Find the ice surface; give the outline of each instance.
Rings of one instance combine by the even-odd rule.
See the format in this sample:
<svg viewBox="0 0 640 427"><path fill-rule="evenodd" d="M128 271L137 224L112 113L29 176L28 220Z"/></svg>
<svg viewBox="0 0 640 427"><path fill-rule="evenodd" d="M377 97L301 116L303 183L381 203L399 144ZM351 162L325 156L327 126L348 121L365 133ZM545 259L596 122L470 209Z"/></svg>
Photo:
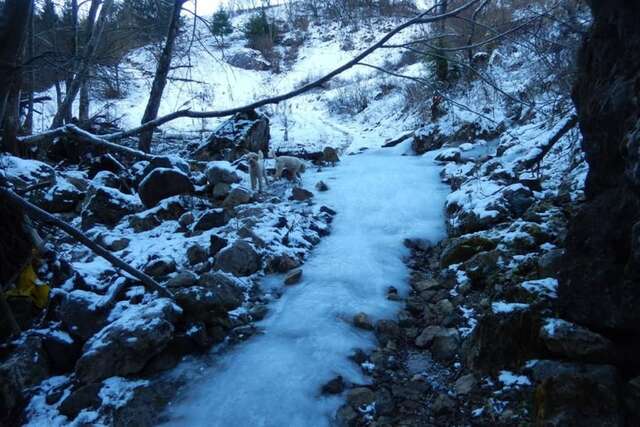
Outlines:
<svg viewBox="0 0 640 427"><path fill-rule="evenodd" d="M216 365L206 369L169 410L167 425L212 426L327 426L343 398L320 396L321 385L338 374L356 383L368 382L348 356L354 348L373 348L373 334L353 328L348 321L357 312L367 312L373 319L390 318L401 307L385 298L387 287L392 285L406 293L408 272L402 260L406 252L402 240L415 237L437 240L444 236L443 207L447 189L439 181L437 168L430 157L401 156L403 147L392 150L382 150L345 158L339 167L305 175L305 187L310 188L320 179L328 183L331 191L317 195L317 202L328 205L337 210L332 232L314 251L304 266L303 282L286 290L283 296L272 304L270 314L261 324L265 332L217 359Z"/></svg>

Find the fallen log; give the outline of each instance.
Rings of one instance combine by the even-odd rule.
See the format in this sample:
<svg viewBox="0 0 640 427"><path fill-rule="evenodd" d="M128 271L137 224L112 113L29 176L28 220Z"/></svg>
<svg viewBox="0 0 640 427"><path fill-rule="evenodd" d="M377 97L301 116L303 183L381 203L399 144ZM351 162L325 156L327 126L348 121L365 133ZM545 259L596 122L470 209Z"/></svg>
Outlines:
<svg viewBox="0 0 640 427"><path fill-rule="evenodd" d="M143 160L153 160L156 156L106 140L99 136L86 131L73 124L68 124L59 128L53 129L34 136L22 139L22 142L28 144L37 144L41 142L46 142L52 140L57 137L66 136L77 141L87 143L137 158Z"/></svg>
<svg viewBox="0 0 640 427"><path fill-rule="evenodd" d="M386 140L384 144L383 143L382 148L387 148L394 147L407 140L415 135L415 131L411 131L411 132L406 133L394 139L388 140Z"/></svg>
<svg viewBox="0 0 640 427"><path fill-rule="evenodd" d="M519 163L519 167L523 170L530 169L537 165L539 165L544 158L558 141L572 129L577 125L578 121L577 115L572 115L556 126L558 129L543 145L536 147L542 151L526 159Z"/></svg>
<svg viewBox="0 0 640 427"><path fill-rule="evenodd" d="M161 295L168 298L174 299L173 294L145 273L134 268L114 255L102 246L92 240L79 230L29 202L16 194L12 191L6 188L0 188L0 194L4 195L6 198L22 208L29 217L51 224L56 226L106 260L115 267L128 273L132 276L141 281L145 287L151 291L156 291Z"/></svg>

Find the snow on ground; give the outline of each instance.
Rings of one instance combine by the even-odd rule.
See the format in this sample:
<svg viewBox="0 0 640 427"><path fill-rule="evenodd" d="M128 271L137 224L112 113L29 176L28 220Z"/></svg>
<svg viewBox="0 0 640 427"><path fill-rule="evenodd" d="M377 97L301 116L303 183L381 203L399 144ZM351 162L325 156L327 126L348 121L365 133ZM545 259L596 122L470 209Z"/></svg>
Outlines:
<svg viewBox="0 0 640 427"><path fill-rule="evenodd" d="M345 158L339 167L305 175L305 186L309 187L320 178L329 184L331 190L318 197L318 202L327 204L339 212L334 221L332 233L321 242L304 265L303 282L286 290L281 298L272 304L271 313L260 325L264 333L223 356L198 376L169 412L169 425L203 425L316 426L327 425L341 402L339 397L319 397L320 386L338 374L355 383L367 382L360 369L347 358L355 348L371 349L375 342L371 333L355 329L349 322L357 312L367 312L373 319L390 318L399 307L386 299L387 288L392 285L406 293L408 272L402 258L407 252L402 243L405 238L424 238L435 241L444 236L442 207L446 191L438 177L438 169L432 161L432 156L417 157L401 156L405 146L394 150L379 150ZM280 278L274 278L270 286L281 286Z"/></svg>

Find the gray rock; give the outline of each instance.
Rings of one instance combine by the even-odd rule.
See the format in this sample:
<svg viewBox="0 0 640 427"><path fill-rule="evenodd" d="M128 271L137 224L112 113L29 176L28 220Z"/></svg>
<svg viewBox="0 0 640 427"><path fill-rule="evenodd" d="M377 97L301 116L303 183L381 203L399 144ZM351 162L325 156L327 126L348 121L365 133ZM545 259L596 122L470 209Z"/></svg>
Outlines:
<svg viewBox="0 0 640 427"><path fill-rule="evenodd" d="M323 181L319 181L315 186L316 190L320 192L325 192L329 190L329 188L327 184Z"/></svg>
<svg viewBox="0 0 640 427"><path fill-rule="evenodd" d="M159 168L163 168L176 169L188 175L191 173L190 167L188 163L183 159L177 156L156 156L144 167L143 177L147 176L151 172L155 169Z"/></svg>
<svg viewBox="0 0 640 427"><path fill-rule="evenodd" d="M460 149L456 148L449 148L443 150L435 156L435 161L446 162L460 162L462 153Z"/></svg>
<svg viewBox="0 0 640 427"><path fill-rule="evenodd" d="M198 264L207 260L208 258L208 252L205 248L200 245L196 243L189 247L186 253L189 264L192 265Z"/></svg>
<svg viewBox="0 0 640 427"><path fill-rule="evenodd" d="M516 217L521 217L534 202L535 199L531 190L520 184L515 184L505 188L502 193L502 197L506 202L508 208L512 215Z"/></svg>
<svg viewBox="0 0 640 427"><path fill-rule="evenodd" d="M426 153L428 151L439 149L445 143L447 139L440 131L438 127L426 126L415 132L411 145L414 152L419 155Z"/></svg>
<svg viewBox="0 0 640 427"><path fill-rule="evenodd" d="M220 182L215 184L212 191L212 195L214 199L222 199L226 198L231 190L231 185L227 183Z"/></svg>
<svg viewBox="0 0 640 427"><path fill-rule="evenodd" d="M167 275L176 271L176 264L174 260L167 257L163 257L152 260L145 266L143 271L147 274L153 277L162 277Z"/></svg>
<svg viewBox="0 0 640 427"><path fill-rule="evenodd" d="M336 423L338 427L355 427L358 420L358 414L351 406L347 405L343 405L343 406L339 408L336 414Z"/></svg>
<svg viewBox="0 0 640 427"><path fill-rule="evenodd" d="M250 312L251 318L255 321L259 321L265 318L268 312L268 308L266 305L262 304L258 304L251 308Z"/></svg>
<svg viewBox="0 0 640 427"><path fill-rule="evenodd" d="M254 111L250 111L237 114L218 127L212 134L207 141L200 145L193 153L193 157L198 160L206 161L215 160L224 160L232 162L238 159L249 152L256 152L261 151L264 153L269 153L269 120L266 116L259 114Z"/></svg>
<svg viewBox="0 0 640 427"><path fill-rule="evenodd" d="M423 348L429 348L434 358L441 361L449 361L454 357L458 349L460 339L458 331L453 328L446 328L439 326L427 326L416 339L416 346Z"/></svg>
<svg viewBox="0 0 640 427"><path fill-rule="evenodd" d="M186 228L192 224L195 220L194 216L192 212L186 212L180 216L178 220L178 224L179 223L181 227Z"/></svg>
<svg viewBox="0 0 640 427"><path fill-rule="evenodd" d="M0 414L7 414L15 410L23 401L29 388L37 385L50 375L49 368L42 344L41 339L35 336L29 336L16 347L10 354L7 359L0 364Z"/></svg>
<svg viewBox="0 0 640 427"><path fill-rule="evenodd" d="M107 234L99 235L98 241L101 245L110 251L117 252L126 249L130 243L130 239L125 237L113 237Z"/></svg>
<svg viewBox="0 0 640 427"><path fill-rule="evenodd" d="M563 260L562 260L564 253L564 249L553 249L549 251L542 254L538 260L538 266L542 277L556 277L559 273L562 266Z"/></svg>
<svg viewBox="0 0 640 427"><path fill-rule="evenodd" d="M456 402L451 397L444 393L439 393L432 404L431 409L434 413L438 415L450 413L454 411L456 407Z"/></svg>
<svg viewBox="0 0 640 427"><path fill-rule="evenodd" d="M579 360L593 362L611 362L612 358L615 354L613 343L608 339L581 326L559 319L547 319L546 324L540 328L540 336L544 343L551 353L560 356L575 360Z"/></svg>
<svg viewBox="0 0 640 427"><path fill-rule="evenodd" d="M345 388L344 380L341 376L337 376L326 383L322 387L321 392L324 394L334 395L335 394L339 394L343 392Z"/></svg>
<svg viewBox="0 0 640 427"><path fill-rule="evenodd" d="M216 257L214 268L230 273L237 276L247 276L257 272L261 266L261 258L251 244L243 240L238 240L231 245L221 250Z"/></svg>
<svg viewBox="0 0 640 427"><path fill-rule="evenodd" d="M122 179L112 172L104 170L97 173L89 184L95 188L103 187L114 188L112 189L122 190L123 186Z"/></svg>
<svg viewBox="0 0 640 427"><path fill-rule="evenodd" d="M457 379L454 385L454 388L457 395L466 395L472 392L476 388L477 384L477 380L474 374L467 374Z"/></svg>
<svg viewBox="0 0 640 427"><path fill-rule="evenodd" d="M79 190L79 189L65 181L60 181L47 191L39 202L40 206L49 212L56 213L73 212L85 196L85 192Z"/></svg>
<svg viewBox="0 0 640 427"><path fill-rule="evenodd" d="M239 183L241 180L240 176L234 171L231 168L230 164L212 163L208 166L206 172L207 180L211 185L224 184L229 185Z"/></svg>
<svg viewBox="0 0 640 427"><path fill-rule="evenodd" d="M225 58L227 63L235 67L247 70L262 71L268 71L272 66L264 59L259 51L247 48L243 49L235 52Z"/></svg>
<svg viewBox="0 0 640 427"><path fill-rule="evenodd" d="M374 330L374 325L373 323L367 314L362 312L356 314L353 319L353 324L358 328L365 330Z"/></svg>
<svg viewBox="0 0 640 427"><path fill-rule="evenodd" d="M61 330L49 330L45 329L44 332L38 334L41 338L43 347L47 356L49 362L50 368L53 373L65 373L72 370L77 360L80 356L81 344L75 340L68 334Z"/></svg>
<svg viewBox="0 0 640 427"><path fill-rule="evenodd" d="M397 341L402 335L402 331L397 322L391 320L387 320L383 319L376 322L375 331L376 336L378 340L383 346L392 341Z"/></svg>
<svg viewBox="0 0 640 427"><path fill-rule="evenodd" d="M364 387L358 387L349 391L346 399L348 404L353 408L357 410L367 406L375 401L375 395L371 389Z"/></svg>
<svg viewBox="0 0 640 427"><path fill-rule="evenodd" d="M209 253L211 256L215 256L224 248L228 245L228 240L214 234L213 233L210 237L210 244Z"/></svg>
<svg viewBox="0 0 640 427"><path fill-rule="evenodd" d="M58 408L59 412L70 420L75 419L80 412L85 409L95 409L99 407L102 402L99 393L103 385L99 383L94 383L81 386L75 390L63 400Z"/></svg>
<svg viewBox="0 0 640 427"><path fill-rule="evenodd" d="M300 266L300 262L288 255L284 254L283 255L279 255L275 257L271 260L269 264L269 268L273 271L279 273L285 273L291 270Z"/></svg>
<svg viewBox="0 0 640 427"><path fill-rule="evenodd" d="M447 267L450 265L460 263L466 261L479 252L494 250L498 244L491 240L476 234L474 235L464 236L447 240L443 248L440 258L440 263L442 267Z"/></svg>
<svg viewBox="0 0 640 427"><path fill-rule="evenodd" d="M161 200L178 195L189 194L193 192L194 188L193 184L187 175L181 171L176 169L162 168L156 168L144 178L138 187L138 191L140 198L145 206L149 208L156 206Z"/></svg>
<svg viewBox="0 0 640 427"><path fill-rule="evenodd" d="M536 387L535 413L538 414L537 421L541 425L557 425L620 426L624 425L622 403L618 393L620 378L615 367L608 365L597 365L595 370L593 365L568 370L562 369L550 375Z"/></svg>
<svg viewBox="0 0 640 427"><path fill-rule="evenodd" d="M221 308L227 311L233 310L239 307L243 301L243 292L242 288L238 282L224 273L216 272L204 274L199 278L199 284L205 287L209 290L217 294Z"/></svg>
<svg viewBox="0 0 640 427"><path fill-rule="evenodd" d="M58 316L67 330L73 335L80 338L84 341L88 339L101 329L105 325L108 314L108 307L104 307L99 304L100 296L91 292L80 290L75 290L65 295L57 311Z"/></svg>
<svg viewBox="0 0 640 427"><path fill-rule="evenodd" d="M232 208L240 205L245 204L250 202L253 196L251 191L243 187L238 186L232 189L226 197L223 202L223 206L226 208Z"/></svg>
<svg viewBox="0 0 640 427"><path fill-rule="evenodd" d="M116 320L101 330L84 345L82 357L78 361L76 365L76 376L82 383L93 383L112 376L124 376L140 372L148 361L155 355L161 352L171 339L173 335L174 328L173 324L181 314L181 310L170 300L162 298L141 306L132 306Z"/></svg>
<svg viewBox="0 0 640 427"><path fill-rule="evenodd" d="M303 271L301 268L297 268L290 271L285 275L284 282L285 285L293 285L298 283L302 280Z"/></svg>
<svg viewBox="0 0 640 427"><path fill-rule="evenodd" d="M198 281L198 276L194 273L188 270L184 270L179 272L174 276L167 281L166 286L170 288L174 288L187 287L195 285Z"/></svg>
<svg viewBox="0 0 640 427"><path fill-rule="evenodd" d="M82 212L82 226L84 230L98 223L110 226L114 226L123 218L127 215L137 212L141 210L141 206L136 198L132 196L126 195L115 189L104 187L100 187L91 190L87 196Z"/></svg>
<svg viewBox="0 0 640 427"><path fill-rule="evenodd" d="M193 227L194 231L205 231L209 230L213 228L221 227L225 225L230 221L230 217L227 211L223 209L210 209L203 214L197 221Z"/></svg>
<svg viewBox="0 0 640 427"><path fill-rule="evenodd" d="M294 187L292 190L292 194L290 198L292 200L301 201L305 201L310 199L313 197L313 193L307 190L300 187Z"/></svg>
<svg viewBox="0 0 640 427"><path fill-rule="evenodd" d="M340 161L338 154L336 149L332 147L325 147L323 150L322 154L322 158L323 162L332 164L333 165L338 162Z"/></svg>

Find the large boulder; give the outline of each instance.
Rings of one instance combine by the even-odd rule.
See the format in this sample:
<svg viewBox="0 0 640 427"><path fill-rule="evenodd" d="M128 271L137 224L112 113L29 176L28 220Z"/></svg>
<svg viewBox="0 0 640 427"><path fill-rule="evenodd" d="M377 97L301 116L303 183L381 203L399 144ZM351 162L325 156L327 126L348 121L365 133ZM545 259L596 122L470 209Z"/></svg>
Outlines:
<svg viewBox="0 0 640 427"><path fill-rule="evenodd" d="M500 369L516 369L521 367L526 361L542 357L547 354L546 350L539 336L542 321L539 314L528 306L519 304L493 303L491 311L478 319L478 323L473 332L471 339L466 341L464 351L468 365L473 369L488 372L495 372Z"/></svg>
<svg viewBox="0 0 640 427"><path fill-rule="evenodd" d="M91 337L105 325L108 314L108 307L103 306L100 296L94 293L77 289L65 295L57 310L57 315L67 330L74 336L79 338L84 341Z"/></svg>
<svg viewBox="0 0 640 427"><path fill-rule="evenodd" d="M107 187L100 187L91 189L86 198L82 212L82 226L84 230L96 224L103 224L109 226L114 226L123 218L127 215L140 211L142 207L139 202L137 197L125 194L115 189Z"/></svg>
<svg viewBox="0 0 640 427"><path fill-rule="evenodd" d="M0 420L11 414L23 403L29 388L35 386L45 379L49 376L49 367L46 355L40 338L35 336L29 336L18 344L16 348L12 350L9 357L0 364ZM16 420L19 415L15 413Z"/></svg>
<svg viewBox="0 0 640 427"><path fill-rule="evenodd" d="M43 196L40 202L40 206L46 210L53 213L62 213L75 211L74 210L84 198L85 192L82 191L65 179L58 179L56 184L48 190Z"/></svg>
<svg viewBox="0 0 640 427"><path fill-rule="evenodd" d="M596 331L607 331L612 337L623 336L622 343L632 348L633 359L638 360L640 353L640 268L640 95L639 91L640 71L640 3L636 2L594 0L589 2L593 16L593 24L580 53L573 96L582 135L581 144L589 166L585 189L586 201L571 221L566 241L565 270L560 280L559 295L562 317Z"/></svg>
<svg viewBox="0 0 640 427"><path fill-rule="evenodd" d="M271 65L264 59L259 51L247 48L238 50L225 57L227 63L235 67L247 70L262 71L266 71L270 69Z"/></svg>
<svg viewBox="0 0 640 427"><path fill-rule="evenodd" d="M612 361L611 359L614 354L614 345L610 340L598 334L578 325L571 323L561 319L547 319L540 331L540 336L550 352L558 356L568 358L574 360L580 360L594 362L603 362Z"/></svg>
<svg viewBox="0 0 640 427"><path fill-rule="evenodd" d="M619 390L620 377L615 367L608 365L577 365L556 363L547 367L544 380L537 386L535 393L535 424L549 426L622 426L630 424L625 424ZM637 407L632 409L637 412Z"/></svg>
<svg viewBox="0 0 640 427"><path fill-rule="evenodd" d="M148 208L153 207L162 200L174 196L192 193L194 190L194 185L185 173L176 169L162 168L156 168L147 175L138 186L138 190L139 196L143 203Z"/></svg>
<svg viewBox="0 0 640 427"><path fill-rule="evenodd" d="M415 132L411 144L412 148L415 153L419 155L426 153L428 151L440 149L447 140L447 137L441 133L439 127L430 125L419 129Z"/></svg>
<svg viewBox="0 0 640 427"><path fill-rule="evenodd" d="M250 111L237 114L230 119L221 124L206 141L197 148L193 153L193 159L204 161L217 160L225 160L233 162L249 152L256 152L261 151L264 153L269 153L269 142L270 138L268 118L254 111Z"/></svg>
<svg viewBox="0 0 640 427"><path fill-rule="evenodd" d="M223 202L223 206L226 208L232 208L240 205L245 204L250 202L253 196L252 192L249 189L239 186L232 189L226 197Z"/></svg>
<svg viewBox="0 0 640 427"><path fill-rule="evenodd" d="M179 288L175 290L176 302L183 308L185 317L191 319L199 321L207 321L217 316L226 315L226 313L239 307L243 301L243 290L234 280L222 273L216 272L217 273L205 274L199 278L197 285Z"/></svg>
<svg viewBox="0 0 640 427"><path fill-rule="evenodd" d="M238 240L231 245L221 250L216 257L214 268L238 276L247 276L257 272L261 266L261 257L250 243L244 240Z"/></svg>
<svg viewBox="0 0 640 427"><path fill-rule="evenodd" d="M171 301L163 298L155 300L145 305L131 306L126 310L113 322L101 330L86 343L83 349L83 354L76 364L76 374L79 380L84 383L90 383L114 376L124 376L140 372L148 361L155 355L161 352L173 336L174 328L173 324L183 311Z"/></svg>
<svg viewBox="0 0 640 427"><path fill-rule="evenodd" d="M213 185L224 184L230 185L233 184L238 183L242 180L235 169L231 166L229 162L223 161L215 161L209 163L206 170L206 174L209 184Z"/></svg>
<svg viewBox="0 0 640 427"><path fill-rule="evenodd" d="M223 209L210 209L203 214L196 222L194 226L194 231L206 231L217 227L221 227L225 225L230 221L230 217L228 213Z"/></svg>

